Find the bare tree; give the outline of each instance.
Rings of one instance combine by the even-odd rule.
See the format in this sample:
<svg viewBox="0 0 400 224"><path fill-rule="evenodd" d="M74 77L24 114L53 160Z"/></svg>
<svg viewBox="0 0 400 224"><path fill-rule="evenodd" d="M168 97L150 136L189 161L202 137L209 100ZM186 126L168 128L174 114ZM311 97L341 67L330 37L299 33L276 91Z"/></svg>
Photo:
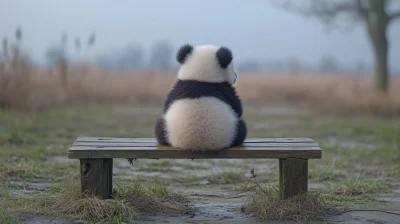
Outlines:
<svg viewBox="0 0 400 224"><path fill-rule="evenodd" d="M312 16L318 18L329 27L349 29L354 28L358 22L363 22L366 26L366 30L370 41L373 47L375 58L375 69L376 85L378 89L387 92L389 86L388 53L389 45L387 35L387 31L390 24L393 20L400 18L400 1L386 0L307 0L303 1L297 0L277 0L279 5L291 11L297 12L304 15ZM344 27L338 22L342 16L346 17Z"/></svg>
<svg viewBox="0 0 400 224"><path fill-rule="evenodd" d="M93 32L92 32L89 37L88 39L88 43L86 44L88 44L88 48L92 47L94 44L96 40L96 34Z"/></svg>
<svg viewBox="0 0 400 224"><path fill-rule="evenodd" d="M8 41L7 37L4 37L2 43L3 55L6 60L8 57L8 50L9 44L8 46Z"/></svg>
<svg viewBox="0 0 400 224"><path fill-rule="evenodd" d="M16 40L19 42L22 40L22 28L19 26L18 26L15 33Z"/></svg>
<svg viewBox="0 0 400 224"><path fill-rule="evenodd" d="M159 40L153 44L150 55L150 66L154 69L159 69L163 70L171 68L170 67L171 59L173 56L173 47L171 43L167 40Z"/></svg>
<svg viewBox="0 0 400 224"><path fill-rule="evenodd" d="M74 42L75 44L75 48L78 53L80 52L81 48L81 42L79 37L76 37Z"/></svg>
<svg viewBox="0 0 400 224"><path fill-rule="evenodd" d="M290 56L292 57L289 57L287 61L287 65L289 72L293 75L298 75L298 74L301 69L301 64L300 60L296 57L294 56Z"/></svg>
<svg viewBox="0 0 400 224"><path fill-rule="evenodd" d="M143 64L144 52L142 45L138 43L129 43L124 49L121 55L118 60L118 66L122 69L136 69L140 68Z"/></svg>
<svg viewBox="0 0 400 224"><path fill-rule="evenodd" d="M59 70L61 77L61 81L64 91L66 91L68 87L68 56L67 50L68 36L65 32L61 36L61 40L59 44L48 46L50 47L46 50L45 55L50 66L55 66Z"/></svg>
<svg viewBox="0 0 400 224"><path fill-rule="evenodd" d="M320 71L324 73L326 72L329 73L337 72L339 67L336 59L333 55L327 54L325 56L324 54L320 60L319 67L320 67Z"/></svg>

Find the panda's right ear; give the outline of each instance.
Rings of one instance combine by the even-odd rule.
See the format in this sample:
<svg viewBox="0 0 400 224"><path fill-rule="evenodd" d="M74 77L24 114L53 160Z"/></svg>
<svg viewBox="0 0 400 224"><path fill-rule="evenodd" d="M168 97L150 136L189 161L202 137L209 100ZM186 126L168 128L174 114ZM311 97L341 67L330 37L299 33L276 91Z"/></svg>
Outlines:
<svg viewBox="0 0 400 224"><path fill-rule="evenodd" d="M184 44L186 45L181 46L177 53L176 58L179 63L182 64L184 63L187 56L192 53L193 49L193 46L188 44Z"/></svg>

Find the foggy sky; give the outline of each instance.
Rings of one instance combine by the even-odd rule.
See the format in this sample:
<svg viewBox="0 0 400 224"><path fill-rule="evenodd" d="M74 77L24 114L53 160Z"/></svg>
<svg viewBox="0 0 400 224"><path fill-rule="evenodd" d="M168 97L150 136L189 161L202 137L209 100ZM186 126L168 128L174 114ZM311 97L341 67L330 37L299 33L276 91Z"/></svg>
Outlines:
<svg viewBox="0 0 400 224"><path fill-rule="evenodd" d="M79 1L75 0L0 0L0 37L6 36L13 37L15 29L19 24L23 30L23 47L36 59L44 60L44 52L51 43L59 43L62 32L66 32L70 38L79 37L86 40L92 31L96 33L97 39L91 55L122 47L128 43L141 43L148 50L153 42L162 39L167 39L171 41L176 49L184 43L225 45L232 49L236 60L254 59L286 59L292 55L303 61L316 64L324 54L329 53L336 57L342 64L349 65L362 61L369 63L373 62L372 50L362 24L355 30L348 34L337 32L326 33L323 25L315 19L305 18L271 6L267 0L253 0L249 1L237 0L123 0L116 1L96 0ZM391 25L389 30L390 52L390 67L400 72L400 20Z"/></svg>

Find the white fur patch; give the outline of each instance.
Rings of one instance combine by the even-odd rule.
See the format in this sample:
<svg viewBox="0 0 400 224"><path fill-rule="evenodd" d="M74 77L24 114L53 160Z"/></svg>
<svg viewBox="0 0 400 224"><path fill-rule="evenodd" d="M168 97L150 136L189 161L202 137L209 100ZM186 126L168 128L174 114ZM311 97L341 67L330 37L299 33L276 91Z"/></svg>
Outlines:
<svg viewBox="0 0 400 224"><path fill-rule="evenodd" d="M234 112L230 107L230 106L216 98L210 97L203 97L195 99L184 99L174 102L170 107L164 116L166 124L167 138L172 146L178 148L193 151L219 150L229 146L233 140L236 134L236 127L238 120Z"/></svg>
<svg viewBox="0 0 400 224"><path fill-rule="evenodd" d="M178 79L183 80L193 80L211 82L222 82L227 81L231 84L234 84L236 77L234 69L233 60L226 69L222 69L219 64L216 55L217 50L220 48L212 45L202 45L194 47L193 52L187 57L185 62L180 68L178 72Z"/></svg>

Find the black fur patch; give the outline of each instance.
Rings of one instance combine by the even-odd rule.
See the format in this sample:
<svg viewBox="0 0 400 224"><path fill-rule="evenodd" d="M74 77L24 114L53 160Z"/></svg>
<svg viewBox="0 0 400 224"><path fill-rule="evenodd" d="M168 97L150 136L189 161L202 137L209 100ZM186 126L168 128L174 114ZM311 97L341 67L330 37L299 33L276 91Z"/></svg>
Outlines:
<svg viewBox="0 0 400 224"><path fill-rule="evenodd" d="M238 117L242 117L242 107L241 102L233 86L232 86L227 82L214 83L191 80L177 80L174 86L168 95L164 107L164 114L171 104L175 101L180 99L189 98L191 99L203 97L214 97L219 99L231 106L233 110L234 110Z"/></svg>
<svg viewBox="0 0 400 224"><path fill-rule="evenodd" d="M184 44L186 45L181 46L177 53L176 58L179 63L182 64L184 63L186 58L193 50L193 46L188 44Z"/></svg>
<svg viewBox="0 0 400 224"><path fill-rule="evenodd" d="M157 140L160 144L170 146L170 145L167 140L166 131L165 122L163 118L161 117L159 118L158 118L156 123L155 130L155 135L157 139Z"/></svg>
<svg viewBox="0 0 400 224"><path fill-rule="evenodd" d="M216 56L221 67L223 68L227 68L229 64L230 64L233 59L233 57L232 53L229 49L225 47L221 47L216 53Z"/></svg>
<svg viewBox="0 0 400 224"><path fill-rule="evenodd" d="M237 125L237 130L236 135L233 142L230 147L234 147L239 146L243 143L247 135L247 127L243 119L240 119Z"/></svg>

